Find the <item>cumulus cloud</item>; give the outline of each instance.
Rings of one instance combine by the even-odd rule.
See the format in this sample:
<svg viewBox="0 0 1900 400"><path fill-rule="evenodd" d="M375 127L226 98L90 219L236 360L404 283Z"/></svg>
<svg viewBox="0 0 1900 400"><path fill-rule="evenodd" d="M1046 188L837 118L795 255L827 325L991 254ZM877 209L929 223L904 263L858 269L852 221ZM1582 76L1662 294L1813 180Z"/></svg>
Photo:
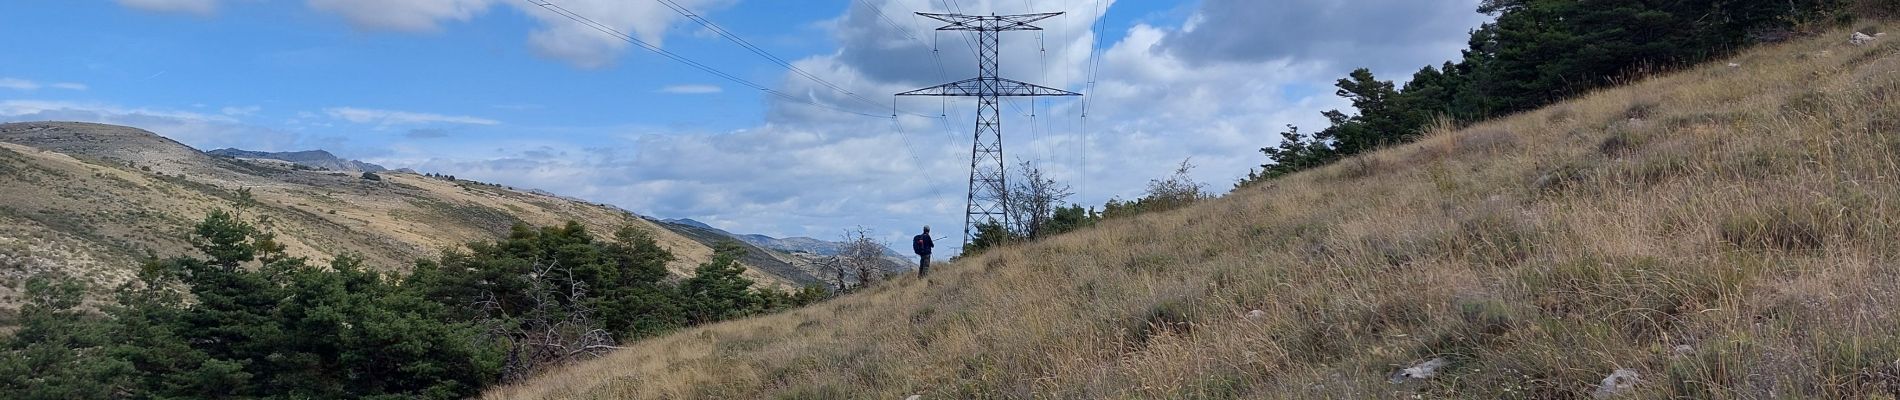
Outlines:
<svg viewBox="0 0 1900 400"><path fill-rule="evenodd" d="M218 6L219 0L117 0L118 4L127 7L154 12L179 13L207 16L215 13Z"/></svg>
<svg viewBox="0 0 1900 400"><path fill-rule="evenodd" d="M721 87L714 85L702 85L695 84L691 85L674 85L661 88L656 92L671 94L714 94L724 92Z"/></svg>
<svg viewBox="0 0 1900 400"><path fill-rule="evenodd" d="M487 10L494 0L410 0L398 1L376 0L308 0L307 4L312 9L336 14L344 18L354 26L366 29L416 32L438 30L442 21L466 21Z"/></svg>
<svg viewBox="0 0 1900 400"><path fill-rule="evenodd" d="M385 126L398 125L450 124L483 125L499 125L501 122L487 118L402 111L356 108L350 107L325 108L325 113L333 118L360 124L373 124Z"/></svg>
<svg viewBox="0 0 1900 400"><path fill-rule="evenodd" d="M83 91L89 88L87 85L79 83L62 82L50 83L42 83L24 79L12 78L0 78L0 88L24 91L32 91L44 88L48 88L68 90Z"/></svg>
<svg viewBox="0 0 1900 400"><path fill-rule="evenodd" d="M542 27L529 34L529 43L538 54L562 60L584 68L597 68L607 66L631 45L620 38L601 32L537 5L524 2L510 2L523 12L541 22ZM655 1L587 0L564 0L551 3L620 33L656 46L662 46L669 27L683 16ZM674 2L695 12L704 13L729 5L731 0L675 0Z"/></svg>

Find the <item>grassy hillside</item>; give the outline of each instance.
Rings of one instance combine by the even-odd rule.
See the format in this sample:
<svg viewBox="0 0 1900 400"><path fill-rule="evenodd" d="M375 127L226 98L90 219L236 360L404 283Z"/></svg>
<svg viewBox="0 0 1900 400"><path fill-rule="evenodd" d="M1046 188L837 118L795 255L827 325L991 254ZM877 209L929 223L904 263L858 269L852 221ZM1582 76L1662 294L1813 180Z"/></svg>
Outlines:
<svg viewBox="0 0 1900 400"><path fill-rule="evenodd" d="M19 282L35 273L57 269L86 279L103 293L130 278L147 251L163 257L195 253L185 241L185 230L213 209L231 209L239 200L238 189L248 189L256 202L243 212L249 217L265 217L292 254L322 261L344 253L360 253L373 267L406 268L416 259L436 256L442 248L505 236L512 224L554 225L578 220L602 235L628 225L645 228L678 257L668 269L687 277L695 266L712 259L712 248L619 209L466 181L454 181L404 173L384 172L380 181L363 180L358 174L297 168L285 163L249 161L208 156L191 148L138 129L106 125L56 122L0 124L0 310L16 308ZM753 269L747 276L771 285L794 286L790 280Z"/></svg>
<svg viewBox="0 0 1900 400"><path fill-rule="evenodd" d="M1891 397L1900 387L1900 188L1900 39L1889 35L1868 46L1850 46L1840 31L1741 53L1731 59L1590 94L1552 107L1432 135L1420 141L1248 188L1183 210L1108 221L1094 228L948 263L929 279L902 278L874 289L787 313L713 325L636 343L609 356L488 393L491 398L936 398L1378 398L1386 397L1567 398L1590 396L1611 372L1626 368L1638 377L1626 396L1641 398ZM1446 364L1430 379L1393 379L1396 371L1435 358Z"/></svg>

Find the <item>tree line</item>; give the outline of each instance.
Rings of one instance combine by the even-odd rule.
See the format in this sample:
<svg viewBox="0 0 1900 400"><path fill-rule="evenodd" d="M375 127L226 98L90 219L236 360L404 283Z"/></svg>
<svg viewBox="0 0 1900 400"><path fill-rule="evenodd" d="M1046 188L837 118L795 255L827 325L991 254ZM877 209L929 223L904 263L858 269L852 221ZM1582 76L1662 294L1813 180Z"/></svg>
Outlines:
<svg viewBox="0 0 1900 400"><path fill-rule="evenodd" d="M1455 126L1534 109L1637 76L1723 57L1753 42L1772 42L1825 25L1851 22L1856 18L1900 15L1900 2L1885 0L1632 0L1583 2L1571 0L1483 0L1478 11L1496 18L1473 31L1460 59L1421 68L1402 87L1375 77L1369 69L1359 68L1336 82L1337 95L1352 102L1353 112L1324 111L1330 126L1315 132L1303 132L1295 125L1280 133L1280 144L1260 149L1270 160L1236 185L1243 186L1330 163L1346 157L1413 140L1438 124Z"/></svg>
<svg viewBox="0 0 1900 400"><path fill-rule="evenodd" d="M675 258L647 232L629 227L599 238L577 223L546 227L515 226L506 238L448 250L436 259L419 261L409 273L378 272L354 257L342 256L322 265L288 255L260 217L255 224L238 212L213 211L189 233L200 255L153 259L141 265L137 279L114 289L111 301L84 305L87 286L69 277L42 275L28 279L15 333L0 339L0 399L136 398L463 398L496 383L522 379L550 366L604 352L620 342L690 326L815 303L830 294L821 287L789 292L759 286L742 275L739 246L724 245L688 278L670 278L665 265Z"/></svg>

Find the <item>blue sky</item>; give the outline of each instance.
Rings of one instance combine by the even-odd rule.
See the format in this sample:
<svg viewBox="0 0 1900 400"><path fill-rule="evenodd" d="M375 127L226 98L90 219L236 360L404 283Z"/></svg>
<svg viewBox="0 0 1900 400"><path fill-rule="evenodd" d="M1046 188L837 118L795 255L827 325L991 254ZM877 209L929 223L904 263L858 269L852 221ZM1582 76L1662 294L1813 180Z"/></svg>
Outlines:
<svg viewBox="0 0 1900 400"><path fill-rule="evenodd" d="M953 233L961 226L972 104L967 100L905 98L895 102L906 116L890 119L892 93L974 75L965 37L943 32L911 12L1002 13L1068 11L1041 24L1046 32L1005 34L1004 75L1091 94L1086 122L1075 99L1006 104L1005 133L1011 160L1033 162L1076 188L1080 204L1137 196L1145 184L1191 156L1199 178L1218 192L1263 160L1259 152L1286 123L1318 128L1320 111L1345 106L1331 95L1330 81L1362 65L1389 79L1456 56L1466 32L1484 21L1473 0L1312 0L1098 1L850 0L816 1L674 0L757 46L871 102L840 93L735 46L652 0L556 0L552 2L725 73L804 99L790 102L632 47L522 0L105 0L16 2L0 15L0 94L0 121L57 119L117 123L141 127L203 149L226 147L278 151L322 148L350 158L584 197L655 217L693 217L738 232L833 238L861 225L896 243L922 223ZM807 102L886 117L872 118L811 106ZM1085 85L1092 61L1098 65L1095 87Z"/></svg>

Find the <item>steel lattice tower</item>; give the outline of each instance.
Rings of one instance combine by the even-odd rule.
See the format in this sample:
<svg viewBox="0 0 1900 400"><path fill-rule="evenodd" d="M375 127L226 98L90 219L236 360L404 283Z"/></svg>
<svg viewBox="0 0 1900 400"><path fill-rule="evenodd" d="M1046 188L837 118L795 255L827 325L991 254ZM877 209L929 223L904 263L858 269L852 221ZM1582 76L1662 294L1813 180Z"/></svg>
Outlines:
<svg viewBox="0 0 1900 400"><path fill-rule="evenodd" d="M1006 181L1007 172L1003 149L1000 109L1000 97L1077 96L1081 94L999 77L1000 32L1042 30L1030 23L1057 16L1063 13L1043 13L996 16L975 16L956 14L916 13L922 16L950 23L937 31L974 31L978 38L978 77L896 94L900 96L946 96L978 98L964 230L964 244L969 244L974 238L976 224L1008 219L1009 202Z"/></svg>

